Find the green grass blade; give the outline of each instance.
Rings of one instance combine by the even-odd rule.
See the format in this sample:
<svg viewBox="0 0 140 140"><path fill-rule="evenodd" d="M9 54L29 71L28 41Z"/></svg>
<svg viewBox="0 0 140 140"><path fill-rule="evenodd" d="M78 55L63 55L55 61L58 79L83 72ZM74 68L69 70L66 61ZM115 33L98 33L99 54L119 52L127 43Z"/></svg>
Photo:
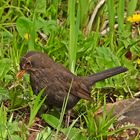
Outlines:
<svg viewBox="0 0 140 140"><path fill-rule="evenodd" d="M75 70L76 56L77 42L78 30L79 24L79 20L78 18L80 18L79 13L78 15L77 21L78 21L76 24L75 21L75 7L76 3L75 5L75 0L71 0L68 2L68 6L69 10L68 8L69 12L68 10L69 18L70 25L69 40L69 68L73 74ZM77 11L79 12L79 10Z"/></svg>
<svg viewBox="0 0 140 140"><path fill-rule="evenodd" d="M32 101L33 105L30 105L30 116L28 126L29 128L33 123L34 119L37 113L44 102L46 98L46 95L41 101L41 97L44 92L44 88L43 91L42 89L36 97L34 101L33 99L33 103Z"/></svg>
<svg viewBox="0 0 140 140"><path fill-rule="evenodd" d="M114 0L107 0L108 14L109 24L110 32L114 32L114 28L115 18L115 11L114 7L115 9Z"/></svg>
<svg viewBox="0 0 140 140"><path fill-rule="evenodd" d="M113 42L114 38L114 31L115 17L115 9L114 0L107 0L108 15L109 23L109 28L110 32L109 36L110 40L110 45L113 50L114 48L114 40Z"/></svg>
<svg viewBox="0 0 140 140"><path fill-rule="evenodd" d="M123 0L119 0L118 4L118 8L117 12L118 14L118 29L120 33L123 32L124 26L124 11L125 11L124 7L125 1Z"/></svg>

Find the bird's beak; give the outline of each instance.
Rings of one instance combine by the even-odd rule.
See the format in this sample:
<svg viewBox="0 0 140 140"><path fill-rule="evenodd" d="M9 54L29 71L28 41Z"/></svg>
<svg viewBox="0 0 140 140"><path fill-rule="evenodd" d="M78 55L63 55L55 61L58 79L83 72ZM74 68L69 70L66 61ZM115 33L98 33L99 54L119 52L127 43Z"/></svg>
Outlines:
<svg viewBox="0 0 140 140"><path fill-rule="evenodd" d="M18 79L21 79L25 73L27 71L23 70L20 70L16 75L17 80Z"/></svg>

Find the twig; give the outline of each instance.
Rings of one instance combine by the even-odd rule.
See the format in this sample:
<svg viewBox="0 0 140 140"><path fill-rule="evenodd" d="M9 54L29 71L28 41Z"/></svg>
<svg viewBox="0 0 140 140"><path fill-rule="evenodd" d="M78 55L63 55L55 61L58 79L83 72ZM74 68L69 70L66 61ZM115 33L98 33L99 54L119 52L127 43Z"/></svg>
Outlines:
<svg viewBox="0 0 140 140"><path fill-rule="evenodd" d="M86 33L87 36L91 30L92 26L93 23L98 11L105 2L105 0L100 0L96 6L93 12L89 22L87 26Z"/></svg>

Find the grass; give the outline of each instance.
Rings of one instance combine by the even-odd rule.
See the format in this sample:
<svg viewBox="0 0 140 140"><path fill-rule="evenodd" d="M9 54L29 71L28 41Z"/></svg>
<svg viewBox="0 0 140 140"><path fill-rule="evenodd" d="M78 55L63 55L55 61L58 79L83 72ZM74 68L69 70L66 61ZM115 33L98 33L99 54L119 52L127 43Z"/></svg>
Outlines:
<svg viewBox="0 0 140 140"><path fill-rule="evenodd" d="M92 23L92 27L86 35L86 30L92 14L99 1L82 0L80 1L71 0L67 1L58 0L54 1L38 0L34 1L29 0L25 1L18 0L8 1L1 0L0 7L0 104L0 139L27 139L32 133L30 130L36 121L36 115L44 100L40 99L41 92L34 100L34 97L29 82L29 78L26 74L23 81L17 81L15 76L19 68L20 57L28 51L33 50L41 51L46 53L54 60L63 64L64 65L77 75L87 75L101 70L120 65L127 67L130 70L124 75L119 75L103 82L97 83L91 95L98 102L91 103L81 100L75 108L76 117L68 128L64 127L62 122L65 111L62 111L62 115L58 114L56 115L55 111L51 114L43 114L41 121L43 120L49 124L42 128L39 126L34 129L38 131L36 139L39 140L43 138L47 139L63 137L62 132L67 137L71 139L103 139L111 135L119 133L115 130L109 133L109 128L113 125L115 120L110 117L112 115L106 113L104 108L104 112L105 115L98 120L94 119L93 115L99 107L106 104L101 91L102 87L106 87L115 88L117 98L127 98L132 97L135 92L139 91L139 68L137 61L140 56L139 41L140 39L137 25L135 32L136 36L133 37L131 29L132 24L126 21L126 17L133 14L137 10L140 4L138 0L116 0L118 1L109 0L99 7L94 20ZM108 29L107 28L111 29L103 35L100 31ZM106 23L108 23L104 29L103 26ZM30 105L30 115L28 108ZM55 135L56 129L58 133ZM57 128L59 124L59 130Z"/></svg>

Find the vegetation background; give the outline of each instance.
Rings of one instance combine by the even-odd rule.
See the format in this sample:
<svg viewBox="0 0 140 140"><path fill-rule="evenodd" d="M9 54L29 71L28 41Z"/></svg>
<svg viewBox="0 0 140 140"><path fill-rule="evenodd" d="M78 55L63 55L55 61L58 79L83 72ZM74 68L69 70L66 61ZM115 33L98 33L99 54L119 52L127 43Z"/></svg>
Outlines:
<svg viewBox="0 0 140 140"><path fill-rule="evenodd" d="M25 0L0 0L0 101L1 105L0 110L0 139L6 139L15 140L28 139L32 137L37 140L48 139L91 139L105 139L111 135L117 135L123 128L117 129L112 126L116 119L111 117L111 113L107 114L104 108L104 116L97 120L94 119L94 115L98 108L106 104L106 101L111 101L111 98L117 100L129 98L134 96L134 94L140 90L140 74L139 70L140 66L140 24L134 21L130 22L126 19L134 14L139 13L140 1L138 0L80 0ZM26 74L23 81L16 80L16 74L19 69L19 65L20 57L30 50L41 51L48 54L54 60L64 65L77 75L86 75L116 66L125 66L130 70L125 74L117 76L96 84L91 94L95 100L95 102L91 103L81 100L75 108L75 114L70 126L66 128L63 123L64 109L59 115L53 111L49 114L42 114L40 118L35 117L43 102L45 100L41 98L42 91L36 98L33 94L29 82L29 78Z"/></svg>

